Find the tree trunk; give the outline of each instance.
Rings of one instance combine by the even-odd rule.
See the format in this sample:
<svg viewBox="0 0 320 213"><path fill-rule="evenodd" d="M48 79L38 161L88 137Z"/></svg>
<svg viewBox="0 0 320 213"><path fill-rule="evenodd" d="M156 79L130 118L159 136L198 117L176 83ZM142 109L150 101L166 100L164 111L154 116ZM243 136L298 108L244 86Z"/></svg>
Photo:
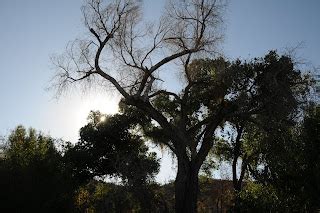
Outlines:
<svg viewBox="0 0 320 213"><path fill-rule="evenodd" d="M179 162L179 158L178 160L178 171L177 176L175 182L175 211L178 213L192 213L197 212L197 199L199 188L198 175L199 169L197 169L193 162L188 161L184 162Z"/></svg>

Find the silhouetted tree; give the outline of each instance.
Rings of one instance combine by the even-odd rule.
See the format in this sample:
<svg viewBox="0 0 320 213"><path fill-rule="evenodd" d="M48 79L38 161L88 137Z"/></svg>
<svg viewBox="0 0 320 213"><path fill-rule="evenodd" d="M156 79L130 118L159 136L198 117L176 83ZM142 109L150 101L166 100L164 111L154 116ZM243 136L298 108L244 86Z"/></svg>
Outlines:
<svg viewBox="0 0 320 213"><path fill-rule="evenodd" d="M7 145L4 151L4 158L0 159L0 174L1 202L0 209L4 212L63 212L72 211L73 197L73 192L76 186L75 184L76 180L73 180L64 163L62 155L56 149L54 145L55 139L37 132L33 129L26 130L23 126L19 126L14 129L6 141Z"/></svg>
<svg viewBox="0 0 320 213"><path fill-rule="evenodd" d="M242 211L262 212L277 211L286 211L313 212L319 209L319 176L318 172L319 150L319 107L310 107L305 113L304 119L294 126L282 128L280 132L265 135L259 139L260 161L256 168L251 165L249 169L254 178L255 183L250 183L245 186L244 190L240 192L241 204Z"/></svg>
<svg viewBox="0 0 320 213"><path fill-rule="evenodd" d="M131 184L140 184L145 183L157 173L159 165L155 153L147 153L148 149L141 137L137 134L135 134L133 128L135 124L134 120L125 116L120 114L112 115L104 115L99 112L91 112L89 116L89 121L87 125L81 128L80 133L80 141L67 151L65 157L74 163L75 172L86 179L89 179L95 176L101 176L108 175L121 177L123 181L130 185ZM106 120L102 121L99 119L104 116Z"/></svg>
<svg viewBox="0 0 320 213"><path fill-rule="evenodd" d="M290 106L287 85L292 84L298 84L300 77L289 57L279 57L274 53L267 55L265 61L257 62L254 70L251 63L227 62L222 59L212 60L195 60L207 53L216 53L216 45L220 38L219 27L223 5L220 0L190 0L182 1L174 0L170 1L166 11L158 24L153 24L144 29L139 1L120 0L106 2L98 0L89 0L83 9L86 26L92 37L77 41L68 47L65 54L55 58L54 62L58 69L56 86L59 90L75 82L91 82L95 77L112 84L123 97L123 104L133 106L145 113L147 117L153 120L154 130L158 129L161 133L161 144L168 146L177 157L178 169L175 185L176 212L193 212L197 211L198 173L201 166L214 143L214 134L219 125L228 117L240 116L247 117L253 116L263 111L274 112L282 116L283 106ZM163 76L161 71L172 65L172 73L176 67L172 61L181 62L179 70L183 79L180 92L174 93L166 88L162 88L157 84Z"/></svg>
<svg viewBox="0 0 320 213"><path fill-rule="evenodd" d="M264 170L259 173L257 170L257 178L262 183L269 184L278 190L281 206L285 209L297 209L304 211L312 212L319 208L319 183L320 179L319 172L319 154L320 146L319 141L320 137L319 128L320 123L319 116L319 107L312 107L307 113L302 123L297 128L291 129L272 138L272 143L271 143L264 147L265 151L264 158L266 166Z"/></svg>
<svg viewBox="0 0 320 213"><path fill-rule="evenodd" d="M208 147L195 159L196 153L193 153L192 159L188 157L187 150L190 144L196 145L186 134L187 126L177 127L169 122L166 115L156 109L153 104L155 98L162 95L168 95L172 98L178 100L178 95L156 87L156 82L160 81L159 70L174 60L181 60L185 69L184 73L188 76L187 68L190 61L200 53L215 52L215 46L221 37L217 27L221 21L220 10L222 6L220 1L207 0L171 1L167 8L167 11L158 23L144 28L145 24L141 22L141 10L140 1L123 0L111 1L89 0L83 8L85 24L92 37L85 40L79 40L68 47L66 54L55 58L55 63L60 71L56 76L58 90L73 82L89 80L98 76L113 85L124 98L126 104L135 106L144 112L164 129L166 135L171 137L170 142L166 143L178 157L179 165L176 186L176 211L196 211L197 187L197 173L206 155L206 150L212 146L208 143ZM193 80L187 76L189 84L184 92L186 97L193 84ZM212 134L214 127L219 124L221 115L208 128ZM106 63L108 57L114 62L112 66ZM187 114L183 113L183 119L187 118ZM182 112L187 107L183 106Z"/></svg>
<svg viewBox="0 0 320 213"><path fill-rule="evenodd" d="M135 196L143 207L143 211L152 211L151 195L148 189L148 184L159 171L159 163L154 152L149 153L143 139L134 129L137 123L136 118L118 114L108 116L104 115L99 112L91 112L89 116L89 121L87 125L81 128L80 133L80 141L72 147L68 149L65 155L66 159L74 170L74 175L86 182L95 177L120 177L122 181Z"/></svg>
<svg viewBox="0 0 320 213"><path fill-rule="evenodd" d="M248 170L249 166L255 168L260 166L264 162L261 158L265 144L272 143L272 141L266 139L267 135L276 137L284 131L292 127L296 124L301 113L307 102L308 87L310 84L310 80L308 76L302 77L298 70L294 71L294 63L289 56L278 56L273 50L263 58L257 58L251 61L243 63L239 61L230 66L236 73L230 77L235 78L240 77L240 79L235 79L235 87L234 94L239 93L238 99L233 101L239 106L244 106L252 107L252 109L245 109L245 112L250 112L257 105L264 104L257 113L240 113L231 117L226 117L226 121L220 132L220 136L214 146L214 153L223 160L231 163L232 167L232 177L234 189L236 194L235 205L235 211L240 211L238 208L239 200L237 194L241 191L244 178L249 175ZM252 103L248 106L248 100ZM248 76L255 76L253 78Z"/></svg>
<svg viewBox="0 0 320 213"><path fill-rule="evenodd" d="M299 174L303 176L303 180L300 185L303 192L307 197L305 206L308 211L315 211L320 208L320 106L318 105L309 109L307 115L304 120L302 129L302 133L299 139L302 143L300 151L300 155L302 155L302 162L300 166L301 170L303 171Z"/></svg>

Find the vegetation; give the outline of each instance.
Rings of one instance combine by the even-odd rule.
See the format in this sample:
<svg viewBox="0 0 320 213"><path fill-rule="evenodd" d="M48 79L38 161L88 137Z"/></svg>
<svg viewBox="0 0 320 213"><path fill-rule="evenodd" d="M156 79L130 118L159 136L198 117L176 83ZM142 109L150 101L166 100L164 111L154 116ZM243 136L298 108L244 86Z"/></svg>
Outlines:
<svg viewBox="0 0 320 213"><path fill-rule="evenodd" d="M85 25L91 36L89 39L78 39L67 49L66 53L53 59L57 69L56 84L58 91L75 82L84 83L99 78L103 81L112 85L123 97L123 104L136 108L141 111L155 124L160 127L162 133L168 140L161 140L162 145L167 146L178 158L178 172L175 184L175 192L176 210L180 212L194 212L197 208L198 174L200 168L212 145L212 135L230 107L224 108L222 104L217 103L209 113L203 113L203 118L208 117L205 122L199 119L203 111L200 109L201 103L191 103L193 98L190 92L199 86L198 79L193 77L189 70L190 62L201 54L214 53L217 42L222 37L218 29L221 22L221 10L224 6L223 1L201 0L190 0L182 2L178 0L170 1L166 11L157 23L150 25L144 23L141 11L141 1L122 0L114 1L89 0L83 8ZM162 70L173 61L181 61L181 71L186 83L182 85L182 90L178 93L174 93L166 89L157 86L162 77ZM161 106L155 104L162 99L170 99L172 112L168 113L163 111ZM206 137L198 137L204 128ZM105 63L112 58L113 64ZM198 152L195 147L202 146ZM191 104L195 105L189 111Z"/></svg>
<svg viewBox="0 0 320 213"><path fill-rule="evenodd" d="M158 173L159 165L155 153L147 153L148 149L143 140L142 137L134 133L135 118L119 114L111 116L101 114L100 112L90 112L88 124L81 128L80 133L80 139L78 143L73 146L69 147L65 154L66 160L71 163L75 174L73 175L80 177L83 181L87 181L94 177L112 176L121 178L123 183L130 186L141 185L145 184L154 177L155 174ZM105 119L102 122L101 118Z"/></svg>
<svg viewBox="0 0 320 213"><path fill-rule="evenodd" d="M158 170L158 163L153 154L147 152L140 136L130 133L128 126L128 117L121 115L108 116L105 121L99 122L101 114L97 112L91 112L88 124L81 129L81 140L73 146L66 144L64 152L58 152L54 145L55 140L32 129L27 130L20 125L6 138L7 145L4 149L0 164L2 199L1 210L5 212L29 211L38 212L126 212L130 211L143 212L174 212L174 187L173 183L161 186L152 181L152 177ZM305 112L303 120L288 128L279 135L270 133L257 136L253 148L260 150L258 166L251 162L241 188L235 190L233 181L221 180L213 180L208 177L200 177L200 192L197 206L199 212L216 211L263 212L290 212L294 211L311 212L319 209L319 188L320 178L318 174L320 147L319 141L320 107L315 105L308 108ZM121 181L114 183L104 179L105 175L121 177ZM136 160L128 167L127 160ZM93 138L95 142L90 142L87 138ZM114 159L120 158L124 164ZM99 141L102 136L103 140Z"/></svg>
<svg viewBox="0 0 320 213"><path fill-rule="evenodd" d="M81 128L80 133L80 140L75 146L69 147L65 154L65 158L73 168L74 176L81 179L85 184L94 178L121 178L121 182L125 187L114 187L122 192L126 189L129 194L124 196L134 197L138 201L143 211L149 212L153 209L152 198L148 184L152 182L154 175L158 173L159 169L159 163L156 157L156 153L150 153L141 136L138 135L133 128L138 118L137 116L129 116L118 114L111 116L103 115L99 112L91 112L89 116L89 121L87 125ZM102 122L101 118L104 118ZM127 205L132 206L128 203Z"/></svg>
<svg viewBox="0 0 320 213"><path fill-rule="evenodd" d="M185 122L186 136L197 139L202 143L189 144L185 157L196 162L203 157L192 179L186 180L196 195L201 191L209 196L202 183L199 189L198 174L201 168L207 175L211 165L216 166L214 160L200 154L209 148L205 153L231 163L233 190L228 186L224 197L219 196L216 209L228 209L235 212L252 211L285 211L290 210L313 211L319 208L318 167L319 141L319 108L308 104L306 97L310 80L294 67L293 62L289 56L279 56L276 52L272 51L263 58L257 58L250 62L242 62L238 60L231 62L222 59L197 59L190 63L189 70L199 82L191 87L187 94L178 94L173 99L171 94L160 94L153 98L153 108L171 119L167 122L175 128L181 128L181 122ZM88 118L88 124L80 129L80 141L74 145L64 142L64 149L59 152L54 144L55 140L32 129L28 130L19 125L7 139L7 145L3 153L5 157L1 159L2 187L6 193L6 205L1 206L6 210L25 209L32 211L89 211L98 212L109 211L168 212L172 211L181 212L177 208L180 190L179 179L189 177L186 173L180 171L178 162L178 174L174 185L175 197L168 193L174 188L156 185L152 180L160 168L155 153L149 153L145 143L147 139L157 144L166 145L177 152L172 141L176 134L168 135L165 129L146 113L137 107L128 104L124 98L120 103L121 113L113 115L104 115L99 112L91 112ZM214 208L206 205L211 202L204 198L194 200L198 211L205 211ZM120 179L119 183L107 184L102 181L115 177ZM186 120L181 121L183 104ZM212 119L217 115L221 116L218 120ZM209 127L214 131L209 134ZM22 191L18 196L16 190ZM216 197L218 192L213 190Z"/></svg>
<svg viewBox="0 0 320 213"><path fill-rule="evenodd" d="M149 153L147 147L141 137L133 132L134 118L121 115L106 116L98 112L91 112L88 124L80 129L80 141L74 145L62 142L63 151L59 152L55 145L56 140L37 132L33 129L26 130L23 126L18 126L9 136L0 163L0 180L2 192L0 200L5 201L1 207L5 212L25 211L36 212L72 212L77 210L86 211L92 209L103 213L105 208L116 212L127 207L117 204L118 200L111 200L111 206L99 207L100 197L93 197L91 201L95 204L90 204L90 200L83 200L86 195L92 191L91 183L96 183L95 178L104 179L114 177L121 178L120 186L110 184L112 191L125 200L126 195L132 204L127 203L128 209L137 209L141 212L150 212L158 204L155 195L151 193L152 181L159 168L155 153ZM97 190L104 195L104 190L108 189L107 185L97 184ZM105 116L105 121L99 120Z"/></svg>
<svg viewBox="0 0 320 213"><path fill-rule="evenodd" d="M320 119L319 115L320 115L319 107L310 107L307 111L303 121L295 127L288 130L288 132L271 139L271 143L264 147L263 156L262 156L265 166L263 170L257 170L253 171L255 179L261 184L273 187L277 193L279 209L282 208L283 210L294 211L298 209L301 211L312 212L320 208L319 203L319 197L320 193L319 188L320 178L318 170L319 168L319 157L320 145L319 141L320 135L319 131Z"/></svg>
<svg viewBox="0 0 320 213"><path fill-rule="evenodd" d="M73 83L85 83L97 79L112 85L123 97L122 104L142 112L149 121L147 132L161 137L156 138L158 143L168 147L177 158L178 164L178 170L175 182L175 207L177 212L195 212L197 208L197 201L199 180L198 176L200 169L213 146L216 137L215 132L228 120L251 120L258 119L281 120L294 110L296 103L295 97L303 94L306 87L303 79L290 57L278 56L275 52L271 52L262 59L249 63L238 61L227 61L223 58L209 59L202 59L198 56L212 56L216 51L215 47L220 39L219 26L221 22L221 13L224 5L222 1L202 0L170 1L166 11L158 23L146 28L142 17L140 1L121 0L112 2L108 2L97 0L89 0L83 9L85 25L91 37L83 40L78 39L67 49L66 53L54 59L54 63L57 67L56 84L59 91ZM180 90L176 93L165 87L160 87L157 83L163 79L162 69L178 61L180 67L171 66L181 74ZM106 63L111 60L117 65Z"/></svg>
<svg viewBox="0 0 320 213"><path fill-rule="evenodd" d="M36 131L19 126L5 139L0 158L1 211L6 212L204 212L212 211L233 212L314 212L320 208L320 107L310 102L308 96L312 81L308 75L303 75L290 55L280 55L275 51L271 51L264 56L247 61L231 60L216 56L216 46L221 37L219 30L224 3L218 0L170 0L166 11L158 23L145 28L141 10L141 1L128 0L105 1L101 0L88 0L83 8L85 25L91 37L82 40L78 39L68 47L66 53L52 59L57 68L55 85L59 92L74 83L98 85L102 82L111 84L122 96L119 106L121 112L109 116L93 110L89 115L88 123L80 129L80 137L77 143L64 142L61 151L56 146L57 140ZM163 185L157 184L153 179L159 171L159 162L155 153L149 152L147 142L167 147L177 158L177 174L174 182ZM168 68L179 73L181 77L177 91L170 91L168 87L160 86L163 76L163 70ZM210 175L213 169L218 170L219 161L231 165L232 180L213 180Z"/></svg>
<svg viewBox="0 0 320 213"><path fill-rule="evenodd" d="M164 194L164 189L160 186L156 184L150 184L148 187L149 197L142 197L145 199L149 199L148 207L146 209L145 201L140 197L126 187L122 185L117 185L112 183L108 183L96 181L92 181L78 189L75 199L76 203L76 207L78 211L83 212L150 212L173 212L172 205Z"/></svg>
<svg viewBox="0 0 320 213"><path fill-rule="evenodd" d="M0 159L0 183L1 193L0 197L1 203L0 208L2 212L67 212L73 210L73 191L75 190L77 181L72 177L70 172L64 161L63 156L57 150L55 146L55 139L37 132L33 129L26 130L23 126L18 126L9 136L7 140L7 145L4 150L4 157Z"/></svg>

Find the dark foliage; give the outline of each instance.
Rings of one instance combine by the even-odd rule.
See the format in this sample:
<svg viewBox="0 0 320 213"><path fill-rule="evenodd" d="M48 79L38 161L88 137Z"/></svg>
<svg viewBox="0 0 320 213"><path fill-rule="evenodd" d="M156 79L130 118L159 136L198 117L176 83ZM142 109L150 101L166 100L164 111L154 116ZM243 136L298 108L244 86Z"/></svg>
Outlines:
<svg viewBox="0 0 320 213"><path fill-rule="evenodd" d="M243 209L249 209L253 211L258 211L263 212L261 209L276 211L281 212L313 212L320 208L319 204L320 190L319 158L320 154L320 114L319 107L311 107L307 112L303 121L296 126L289 128L284 131L284 129L278 134L273 134L259 139L263 141L260 147L262 150L262 162L261 167L251 171L257 181L253 187L245 189L241 194ZM268 196L263 195L268 194Z"/></svg>
<svg viewBox="0 0 320 213"><path fill-rule="evenodd" d="M75 184L77 181L71 178L71 175L64 163L62 155L56 149L54 145L55 140L40 133L36 133L35 129L26 130L23 126L18 126L10 135L7 142L8 146L4 151L5 158L0 159L0 186L1 190L0 197L1 203L0 208L1 212L71 212L73 208L73 192L76 186Z"/></svg>
<svg viewBox="0 0 320 213"><path fill-rule="evenodd" d="M141 137L137 134L135 134L135 128L136 122L134 117L129 117L124 115L118 114L111 116L102 115L100 112L92 112L89 116L89 121L87 125L81 128L80 133L80 141L73 147L72 147L67 151L65 156L67 161L71 163L75 173L73 173L84 181L86 181L96 176L102 177L107 175L120 177L127 185L138 185L146 183L150 179L158 172L159 166L155 153L147 153L148 149ZM105 121L100 120L103 117Z"/></svg>
<svg viewBox="0 0 320 213"><path fill-rule="evenodd" d="M161 186L157 184L150 184L144 189L147 195L144 199L150 201L148 205L151 205L146 209L143 199L139 198L136 193L134 193L127 188L126 186L96 181L90 181L89 183L79 188L75 197L77 210L81 212L109 212L113 213L122 212L151 212L160 213L173 212L173 200L169 200L166 195L168 190Z"/></svg>

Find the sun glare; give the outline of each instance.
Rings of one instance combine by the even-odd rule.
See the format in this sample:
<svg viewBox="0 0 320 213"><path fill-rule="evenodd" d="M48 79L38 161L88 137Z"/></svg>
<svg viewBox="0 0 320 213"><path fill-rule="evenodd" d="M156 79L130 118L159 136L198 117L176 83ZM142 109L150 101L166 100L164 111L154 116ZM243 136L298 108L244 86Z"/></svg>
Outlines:
<svg viewBox="0 0 320 213"><path fill-rule="evenodd" d="M99 120L101 121L99 122L105 122L106 120L106 116L101 116Z"/></svg>
<svg viewBox="0 0 320 213"><path fill-rule="evenodd" d="M74 142L74 143L78 140L79 136L79 131L81 127L85 126L88 122L88 118L90 111L99 111L103 114L110 115L117 113L119 110L118 105L120 98L114 95L113 96L104 94L95 93L84 96L76 95L72 95L63 97L57 102L51 102L47 109L42 112L43 120L50 120L50 122L46 122L42 124L45 128L50 129L52 134L63 138L64 140ZM106 117L99 118L99 122L105 122Z"/></svg>
<svg viewBox="0 0 320 213"><path fill-rule="evenodd" d="M103 95L99 94L94 94L96 95L91 95L86 97L82 100L80 101L79 106L76 113L77 115L77 119L76 123L78 123L78 126L81 127L87 123L87 118L91 110L95 111L99 111L103 114L114 114L118 112L118 101L120 101L116 98L107 97ZM107 118L105 116L101 116L99 119L100 122L104 122Z"/></svg>

